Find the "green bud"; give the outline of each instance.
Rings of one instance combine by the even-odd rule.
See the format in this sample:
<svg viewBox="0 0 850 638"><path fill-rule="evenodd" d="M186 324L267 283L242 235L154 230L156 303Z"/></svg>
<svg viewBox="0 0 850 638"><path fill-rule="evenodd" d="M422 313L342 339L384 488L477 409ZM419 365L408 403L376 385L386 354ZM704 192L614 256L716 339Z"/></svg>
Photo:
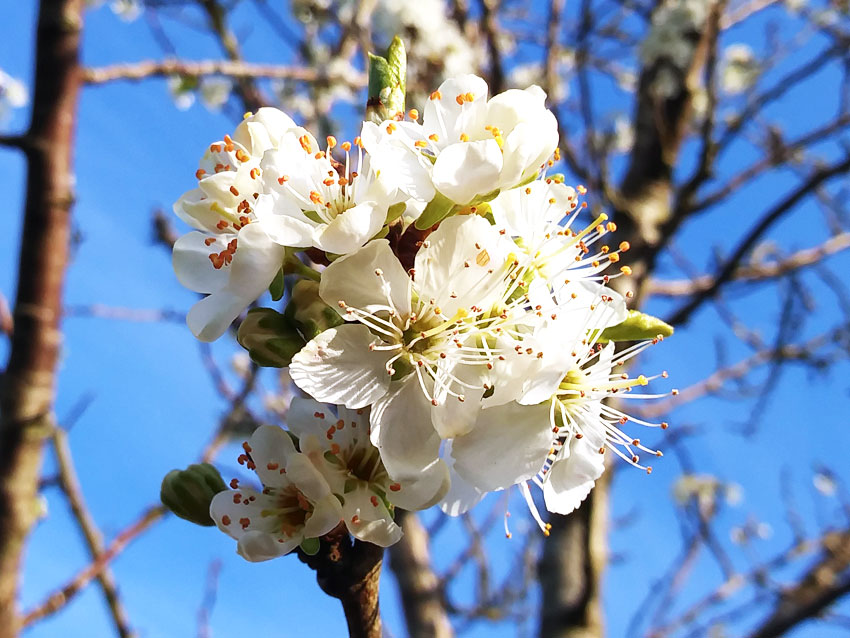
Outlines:
<svg viewBox="0 0 850 638"><path fill-rule="evenodd" d="M310 556L316 555L320 548L320 540L317 538L305 538L300 545L301 550L306 554Z"/></svg>
<svg viewBox="0 0 850 638"><path fill-rule="evenodd" d="M368 94L368 98L366 111L367 119L377 123L393 118L399 113L404 114L405 108L406 76L406 51L402 40L397 35L390 44L386 58L369 53Z"/></svg>
<svg viewBox="0 0 850 638"><path fill-rule="evenodd" d="M598 340L600 343L626 341L634 341L652 339L659 337L668 337L673 334L674 328L660 319L648 314L633 310L629 310L627 319L623 322L605 329Z"/></svg>
<svg viewBox="0 0 850 638"><path fill-rule="evenodd" d="M289 365L292 357L304 346L305 342L289 319L271 308L254 308L249 311L239 328L237 338L240 345L247 350L252 360L260 366L269 367L284 367Z"/></svg>
<svg viewBox="0 0 850 638"><path fill-rule="evenodd" d="M202 526L211 526L215 524L209 514L210 504L214 496L227 488L217 469L213 465L206 463L190 465L186 470L173 470L166 475L162 481L160 496L162 503L172 512L181 518Z"/></svg>
<svg viewBox="0 0 850 638"><path fill-rule="evenodd" d="M344 322L337 311L326 304L319 296L319 282L303 278L294 284L289 303L285 311L285 316L300 331L304 338L308 340L313 338L325 330L340 325Z"/></svg>

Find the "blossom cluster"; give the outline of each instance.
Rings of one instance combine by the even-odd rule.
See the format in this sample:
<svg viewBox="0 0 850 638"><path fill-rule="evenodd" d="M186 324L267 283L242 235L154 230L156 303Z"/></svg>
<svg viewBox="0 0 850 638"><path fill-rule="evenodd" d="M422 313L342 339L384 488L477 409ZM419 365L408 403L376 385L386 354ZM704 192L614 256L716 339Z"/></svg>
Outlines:
<svg viewBox="0 0 850 638"><path fill-rule="evenodd" d="M649 472L641 457L661 455L623 431L626 421L662 427L630 417L604 399L649 397L639 391L651 378L626 374L621 366L657 338L616 346L630 317L625 298L609 286L611 279L631 273L620 261L629 244L607 242L616 227L604 214L581 223L583 187L572 188L549 170L558 159L558 127L539 86L489 96L483 79L469 74L445 81L423 107L382 122L365 122L354 142L318 141L284 113L267 107L246 116L233 133L210 145L196 174L198 186L178 199L173 210L195 229L174 243L174 266L181 283L204 296L188 313L188 325L200 340L216 340L244 310L286 277L295 280L285 313L251 311L240 329L240 341L260 365L288 366L292 380L309 398L294 399L287 416L287 429L263 425L246 444L239 461L255 471L263 486L260 491L233 485L213 499L211 517L222 530L239 540L239 553L253 561L286 553L344 523L353 536L387 547L402 535L393 518L394 506L416 511L438 503L448 514L460 515L488 493L518 487L544 532L548 529L534 504L531 487L540 488L547 511L566 514L580 505L604 471L606 450Z"/></svg>

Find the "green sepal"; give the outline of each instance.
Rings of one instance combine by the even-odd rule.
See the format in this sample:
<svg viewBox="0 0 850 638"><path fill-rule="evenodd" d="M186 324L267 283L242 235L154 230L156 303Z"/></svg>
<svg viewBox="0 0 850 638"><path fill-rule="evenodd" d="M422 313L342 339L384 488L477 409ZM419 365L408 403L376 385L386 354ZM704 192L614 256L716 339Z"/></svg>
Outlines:
<svg viewBox="0 0 850 638"><path fill-rule="evenodd" d="M636 341L672 336L674 328L657 317L634 310L629 310L627 319L623 322L605 329L597 341L601 343L627 341Z"/></svg>
<svg viewBox="0 0 850 638"><path fill-rule="evenodd" d="M220 492L228 490L217 469L209 463L191 464L186 470L173 470L166 475L161 483L160 498L162 503L173 513L179 517L201 526L211 526L215 524L209 513L210 504L214 496Z"/></svg>
<svg viewBox="0 0 850 638"><path fill-rule="evenodd" d="M263 367L285 367L289 365L293 356L306 344L305 340L299 333L294 323L287 317L271 308L254 308L249 311L239 328L237 335L237 341L247 351L254 362Z"/></svg>
<svg viewBox="0 0 850 638"><path fill-rule="evenodd" d="M420 230L426 230L449 216L459 208L452 200L437 191L435 197L428 203L420 216L415 221L415 227Z"/></svg>
<svg viewBox="0 0 850 638"><path fill-rule="evenodd" d="M406 202L400 202L389 207L386 218L385 223L389 224L397 219L402 216L406 209Z"/></svg>
<svg viewBox="0 0 850 638"><path fill-rule="evenodd" d="M300 548L306 555L313 556L319 552L320 546L320 540L317 538L306 538L301 541Z"/></svg>
<svg viewBox="0 0 850 638"><path fill-rule="evenodd" d="M283 268L281 268L275 276L269 287L269 291L273 301L278 301L283 297L285 290L285 281Z"/></svg>

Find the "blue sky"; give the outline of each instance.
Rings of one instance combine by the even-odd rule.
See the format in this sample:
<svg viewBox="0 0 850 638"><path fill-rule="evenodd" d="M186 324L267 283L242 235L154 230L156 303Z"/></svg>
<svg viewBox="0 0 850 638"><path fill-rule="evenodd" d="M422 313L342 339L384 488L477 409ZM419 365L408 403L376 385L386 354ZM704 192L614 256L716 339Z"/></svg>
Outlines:
<svg viewBox="0 0 850 638"><path fill-rule="evenodd" d="M82 238L68 272L66 298L68 305L102 304L131 308L163 308L186 311L195 298L174 279L168 255L150 240L150 215L156 206L169 210L172 201L192 186L197 159L204 147L235 126L229 118L197 104L182 113L174 108L163 79L85 88L82 95L76 152L77 190L74 223ZM168 470L193 461L227 405L210 385L193 338L183 324L125 322L91 318L67 318L56 409L61 420L84 397L91 396L90 405L71 431L71 443L89 506L108 537L157 499L160 480ZM766 558L789 543L779 482L780 470L787 467L803 518L811 530L836 519L837 502L812 490L813 466L823 462L848 480L850 472L835 452L850 447L846 418L849 364L842 362L820 377L792 367L780 378L755 435L742 437L736 427L750 417L751 403L705 399L677 410L670 421L699 431L686 444L697 470L742 485L744 502L721 512L718 529L723 534L752 517L770 523L774 533L751 549ZM113 563L130 620L145 638L193 636L207 568L212 560L224 561L212 623L214 636L230 636L253 631L276 636L343 636L344 620L337 602L321 594L310 571L293 557L258 565L248 564L235 555L233 542L220 533L168 519L139 540ZM610 550L616 558L606 577L605 596L610 636L621 636L646 591L679 549L679 531L670 489L680 470L675 454L667 454L650 477L624 466L616 469L612 518L628 520L614 528ZM687 225L676 246L700 267L711 266L713 251L728 252L769 202L777 201L796 184L790 175L777 174L743 190L721 208ZM31 535L21 601L27 609L87 562L84 548L58 492L45 490L49 514ZM687 388L717 367L713 340L728 333L713 310L705 309L680 334L646 353L639 368L648 372L669 369L674 385ZM106 6L87 12L83 59L88 66L162 57L143 20L123 24ZM15 152L0 148L0 172L6 232L0 234L0 292L13 300L24 183L24 160ZM94 585L60 613L27 632L31 638L112 636L99 590ZM835 71L827 69L807 80L808 85L771 110L789 136L828 116L834 106ZM35 1L7 6L0 68L30 83ZM738 287L727 300L751 328L772 339L780 309L775 295ZM787 251L811 246L827 237L815 208L808 203L771 231L770 238ZM802 276L817 306L800 335L813 335L836 322L840 309L830 292L810 272ZM237 12L236 22L248 33L247 54L252 61L286 61L289 51L269 50L264 29ZM172 27L182 54L189 58L218 57L214 42L193 28ZM684 606L717 579L716 568L703 556L694 566L694 586L685 588L673 606ZM460 551L460 525L453 523L435 539L435 564L444 569ZM498 524L488 545L497 571L507 575L517 547L505 539ZM403 635L403 626L391 579L385 577L384 618L393 636ZM754 156L750 146L739 145L723 160L722 173L731 175ZM512 636L512 626L478 624L469 636ZM727 35L759 45L762 24ZM844 636L838 628L801 629L795 636ZM840 254L827 262L835 272L848 272L850 257ZM7 132L25 127L27 114L21 110L4 126ZM236 466L230 450L218 457L227 479ZM213 350L225 362L236 349L223 339ZM662 275L682 276L667 256L661 264ZM732 362L748 353L742 346L731 346L726 354ZM747 565L745 551L731 550L737 567ZM468 595L472 574L466 574L457 588ZM663 315L670 305L659 303L651 309ZM662 436L650 435L645 440L664 446ZM7 356L8 343L0 339L0 356ZM610 90L627 113L630 104ZM484 517L493 499L478 507ZM44 472L52 473L49 454Z"/></svg>

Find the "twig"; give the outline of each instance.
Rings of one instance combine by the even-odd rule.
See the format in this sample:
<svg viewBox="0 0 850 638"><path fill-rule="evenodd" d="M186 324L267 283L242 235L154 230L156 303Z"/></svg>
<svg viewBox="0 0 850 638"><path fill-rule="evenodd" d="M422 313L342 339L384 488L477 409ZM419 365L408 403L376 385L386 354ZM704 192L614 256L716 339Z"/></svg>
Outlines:
<svg viewBox="0 0 850 638"><path fill-rule="evenodd" d="M149 60L135 63L119 64L103 67L85 69L83 77L87 84L96 85L119 81L139 81L154 77L165 77L175 75L194 77L217 76L225 76L235 78L253 78L284 79L302 81L310 83L322 82L345 83L355 88L365 87L365 75L346 76L324 75L321 70L314 68L249 63L242 61L219 60L191 61L175 59L159 60Z"/></svg>
<svg viewBox="0 0 850 638"><path fill-rule="evenodd" d="M76 305L66 306L64 310L64 316L74 318L95 318L139 322L168 322L181 323L185 322L185 313L164 309L140 309L109 306L102 304L93 304L89 305Z"/></svg>
<svg viewBox="0 0 850 638"><path fill-rule="evenodd" d="M198 638L211 638L211 633L209 624L211 615L216 602L217 597L219 577L223 563L219 560L213 560L210 564L207 571L204 593L198 613Z"/></svg>
<svg viewBox="0 0 850 638"><path fill-rule="evenodd" d="M23 625L27 626L57 611L67 604L107 567L111 561L123 551L129 543L165 515L167 511L163 505L155 505L147 508L137 520L118 534L99 556L96 560L84 568L63 586L52 593L41 603L26 613L24 617Z"/></svg>
<svg viewBox="0 0 850 638"><path fill-rule="evenodd" d="M688 321L695 311L706 301L715 296L723 285L731 279L744 257L769 228L795 206L814 189L827 180L850 170L850 155L847 155L842 161L814 172L810 178L764 215L761 220L746 236L718 271L709 287L697 293L667 320L670 324L678 326Z"/></svg>
<svg viewBox="0 0 850 638"><path fill-rule="evenodd" d="M104 551L103 538L86 504L74 467L67 433L62 427L55 427L51 438L57 463L59 484L67 499L74 517L81 531L92 560L97 562ZM110 569L105 566L96 576L105 597L117 634L122 638L129 638L133 633L128 622L126 612L119 598L116 582Z"/></svg>
<svg viewBox="0 0 850 638"><path fill-rule="evenodd" d="M850 247L850 233L845 232L830 238L820 245L799 251L785 259L769 263L748 265L738 268L733 274L729 281L752 283L776 278L802 268L819 263L824 258L840 252ZM694 279L684 280L650 280L647 294L667 297L688 296L711 289L714 284L714 278L708 274Z"/></svg>

